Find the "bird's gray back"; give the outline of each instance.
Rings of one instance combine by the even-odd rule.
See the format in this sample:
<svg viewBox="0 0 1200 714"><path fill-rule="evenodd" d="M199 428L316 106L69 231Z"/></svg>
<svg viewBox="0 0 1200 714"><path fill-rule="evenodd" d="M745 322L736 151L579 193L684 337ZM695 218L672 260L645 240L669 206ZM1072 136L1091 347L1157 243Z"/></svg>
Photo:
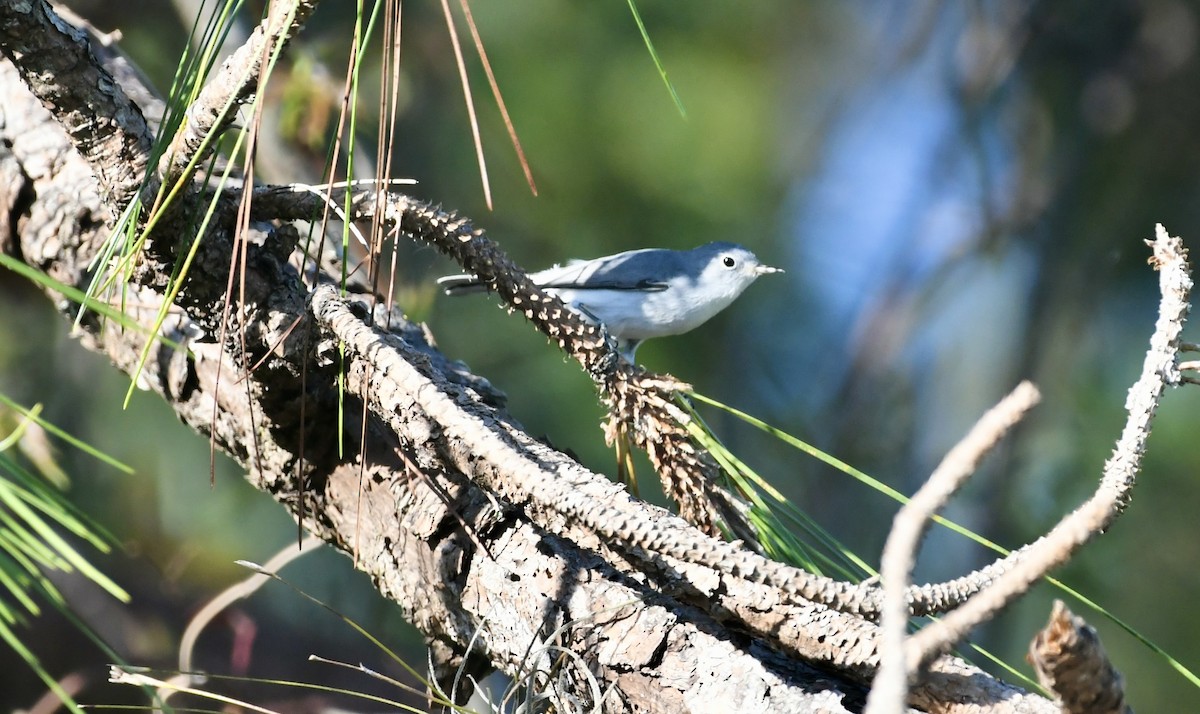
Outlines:
<svg viewBox="0 0 1200 714"><path fill-rule="evenodd" d="M680 251L664 249L646 249L634 250L592 260L576 261L535 273L530 276L536 284L546 288L601 289L616 290L662 290L671 281L684 276L695 278L698 273L697 261L706 262L714 255L727 247L737 247L730 243L711 243L689 251Z"/></svg>

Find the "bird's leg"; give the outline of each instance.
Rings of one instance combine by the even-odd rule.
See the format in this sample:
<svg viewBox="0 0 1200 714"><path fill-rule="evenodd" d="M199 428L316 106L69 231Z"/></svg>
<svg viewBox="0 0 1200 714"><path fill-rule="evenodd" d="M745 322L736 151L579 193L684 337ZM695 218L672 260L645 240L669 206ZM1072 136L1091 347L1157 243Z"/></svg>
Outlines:
<svg viewBox="0 0 1200 714"><path fill-rule="evenodd" d="M616 338L618 355L619 353L630 365L635 363L634 355L638 347L643 340L627 340ZM568 305L589 320L595 324L608 329L602 320L588 308L587 304L577 301L573 301Z"/></svg>
<svg viewBox="0 0 1200 714"><path fill-rule="evenodd" d="M590 321L597 325L603 326L603 322L590 310L586 304L576 301L571 301L570 306L579 312Z"/></svg>

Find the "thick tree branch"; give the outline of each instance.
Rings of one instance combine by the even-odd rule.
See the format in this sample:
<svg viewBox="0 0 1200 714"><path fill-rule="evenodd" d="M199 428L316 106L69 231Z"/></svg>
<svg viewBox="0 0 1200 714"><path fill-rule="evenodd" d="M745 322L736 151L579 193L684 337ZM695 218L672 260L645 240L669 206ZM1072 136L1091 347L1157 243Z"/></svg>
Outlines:
<svg viewBox="0 0 1200 714"><path fill-rule="evenodd" d="M0 51L19 70L26 85L67 131L74 145L98 177L114 216L136 192L144 176L153 137L140 108L129 99L123 88L93 55L86 33L61 19L44 0L0 3Z"/></svg>

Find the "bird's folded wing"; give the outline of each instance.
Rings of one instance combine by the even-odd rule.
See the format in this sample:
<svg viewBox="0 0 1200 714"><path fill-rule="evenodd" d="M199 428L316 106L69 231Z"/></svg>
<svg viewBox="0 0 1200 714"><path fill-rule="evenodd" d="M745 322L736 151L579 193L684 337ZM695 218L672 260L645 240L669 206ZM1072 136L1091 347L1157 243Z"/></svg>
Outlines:
<svg viewBox="0 0 1200 714"><path fill-rule="evenodd" d="M581 283L564 282L540 283L539 287L556 289L589 290L617 290L647 292L658 292L666 290L668 285L659 281L645 280L634 282L622 282L592 279Z"/></svg>
<svg viewBox="0 0 1200 714"><path fill-rule="evenodd" d="M658 250L638 250L589 261L573 261L565 265L557 266L535 273L530 276L540 287L555 289L594 290L622 290L646 292L661 291L667 289L666 275L648 269L643 259L651 254L666 253ZM663 267L656 264L652 268Z"/></svg>

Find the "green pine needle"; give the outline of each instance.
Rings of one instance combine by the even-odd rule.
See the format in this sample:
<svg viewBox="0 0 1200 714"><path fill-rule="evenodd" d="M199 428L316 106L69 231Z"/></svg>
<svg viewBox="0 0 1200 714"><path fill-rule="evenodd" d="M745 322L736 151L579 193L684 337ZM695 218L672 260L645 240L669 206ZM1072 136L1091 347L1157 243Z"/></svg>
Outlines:
<svg viewBox="0 0 1200 714"><path fill-rule="evenodd" d="M672 100L683 119L687 119L686 110L673 84L668 76L663 63L655 48L634 1L628 0L629 7L648 51L658 71L660 76L671 96Z"/></svg>

